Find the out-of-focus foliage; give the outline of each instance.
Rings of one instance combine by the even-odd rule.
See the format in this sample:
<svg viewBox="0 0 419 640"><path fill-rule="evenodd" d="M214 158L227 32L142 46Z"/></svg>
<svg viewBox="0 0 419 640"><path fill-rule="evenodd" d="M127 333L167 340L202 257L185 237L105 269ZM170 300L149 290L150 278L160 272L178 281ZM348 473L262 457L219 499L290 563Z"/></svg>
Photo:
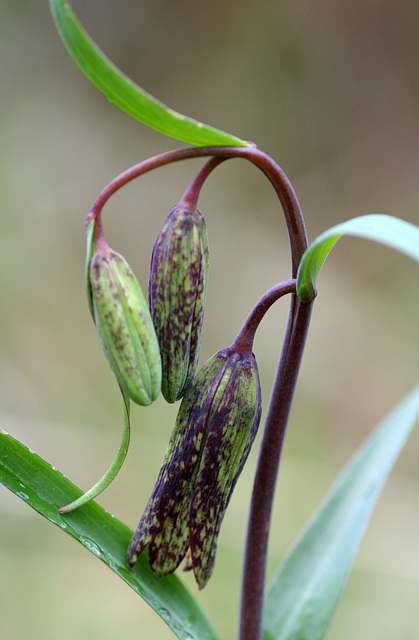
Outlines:
<svg viewBox="0 0 419 640"><path fill-rule="evenodd" d="M267 592L265 613L265 624L266 640L311 640L315 638L321 640L326 636L362 538L376 502L400 452L419 419L419 385L408 396L387 415L351 458L326 497L300 536L274 576Z"/></svg>
<svg viewBox="0 0 419 640"><path fill-rule="evenodd" d="M356 215L381 212L418 224L417 150L419 145L419 26L416 3L407 0L278 3L273 0L190 3L123 0L73 0L72 6L95 40L116 64L151 93L179 111L258 144L285 168L301 200L311 240L327 228ZM117 447L121 417L119 394L96 339L84 293L84 217L99 190L114 176L133 163L168 148L168 140L142 127L110 104L85 80L59 41L46 2L4 0L0 10L2 96L0 164L0 368L0 426L36 451L86 490L103 472ZM359 240L342 239L324 267L281 470L271 542L272 569L329 486L339 468L370 429L417 381L417 296L408 295L418 265L388 250ZM58 631L67 639L131 637L173 637L158 618L103 567L4 491L0 490L0 617L12 640L31 637L56 640ZM274 283L290 276L284 225L269 186L256 169L234 160L217 169L203 190L200 207L207 218L211 263L201 362L234 337L255 301ZM330 640L417 638L419 441L416 433L402 457L377 509L329 636ZM114 197L103 214L108 241L125 256L145 287L152 245L167 212L177 201L201 163L193 162L152 173ZM133 528L153 486L178 409L158 401L151 407L134 410L132 444L124 469L99 502ZM244 532L256 452L256 445L229 508L221 535L214 579L198 598L223 638L234 636ZM264 407L280 346L286 303L280 301L262 323L254 346L261 372ZM44 601L55 614L45 615ZM62 585L62 573L73 576Z"/></svg>

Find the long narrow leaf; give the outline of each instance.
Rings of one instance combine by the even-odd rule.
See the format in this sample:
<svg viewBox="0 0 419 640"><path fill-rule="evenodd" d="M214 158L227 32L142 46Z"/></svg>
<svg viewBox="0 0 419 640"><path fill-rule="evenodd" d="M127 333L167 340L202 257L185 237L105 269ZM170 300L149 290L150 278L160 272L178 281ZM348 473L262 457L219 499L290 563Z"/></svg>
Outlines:
<svg viewBox="0 0 419 640"><path fill-rule="evenodd" d="M116 67L97 46L80 25L66 0L50 0L50 7L57 28L62 39L70 54L81 70L87 77L108 99L121 109L147 126L167 136L190 144L202 146L213 145L236 146L248 146L246 142L234 136L183 115L171 109L138 86Z"/></svg>
<svg viewBox="0 0 419 640"><path fill-rule="evenodd" d="M301 259L297 276L297 295L301 298L306 298L311 296L315 290L317 277L328 254L336 242L344 235L356 236L381 243L399 251L414 259L419 261L419 227L407 222L391 216L379 214L372 214L355 218L335 226L320 235L308 248Z"/></svg>
<svg viewBox="0 0 419 640"><path fill-rule="evenodd" d="M127 568L125 558L132 531L94 502L90 502L73 512L63 515L58 514L57 509L80 496L82 492L60 473L5 432L0 430L0 481L30 506L79 542L102 561L123 580L151 606L181 640L219 640L217 635L197 603L181 581L174 575L163 578L156 577L150 570L146 553L140 557L133 571ZM140 630L138 638L142 638Z"/></svg>
<svg viewBox="0 0 419 640"><path fill-rule="evenodd" d="M264 640L323 640L342 592L353 560L375 504L393 466L409 435L419 418L419 387L416 387L384 420L357 453L345 469L323 504L305 530L271 582L267 593L264 623Z"/></svg>

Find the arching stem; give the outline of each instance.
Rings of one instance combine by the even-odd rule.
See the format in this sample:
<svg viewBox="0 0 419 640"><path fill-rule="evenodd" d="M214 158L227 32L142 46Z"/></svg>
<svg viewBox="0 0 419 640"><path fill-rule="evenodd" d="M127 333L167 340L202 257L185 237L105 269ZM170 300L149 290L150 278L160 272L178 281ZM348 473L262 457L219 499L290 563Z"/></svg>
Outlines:
<svg viewBox="0 0 419 640"><path fill-rule="evenodd" d="M287 177L281 168L266 154L253 147L194 147L186 149L171 151L150 158L126 170L108 184L100 193L93 204L87 220L100 217L102 209L110 197L122 187L134 179L150 171L174 162L188 159L212 156L218 159L239 158L246 159L256 165L266 176L270 181L280 200L284 214L290 242L292 259L292 277L295 278L301 257L307 246L307 240L304 222L296 195Z"/></svg>
<svg viewBox="0 0 419 640"><path fill-rule="evenodd" d="M256 331L261 321L268 310L277 300L285 295L295 293L296 283L296 279L281 282L270 289L262 296L249 315L232 345L233 350L240 354L251 353L254 339Z"/></svg>
<svg viewBox="0 0 419 640"><path fill-rule="evenodd" d="M196 209L200 192L203 185L207 178L218 165L227 159L227 158L213 156L206 163L198 173L183 195L180 202L192 209Z"/></svg>

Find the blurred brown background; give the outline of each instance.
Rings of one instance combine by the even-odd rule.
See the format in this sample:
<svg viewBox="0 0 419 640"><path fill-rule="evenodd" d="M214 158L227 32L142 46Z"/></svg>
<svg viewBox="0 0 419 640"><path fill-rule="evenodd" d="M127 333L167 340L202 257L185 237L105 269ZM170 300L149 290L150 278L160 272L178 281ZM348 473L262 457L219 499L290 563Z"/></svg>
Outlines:
<svg viewBox="0 0 419 640"><path fill-rule="evenodd" d="M366 213L387 213L418 223L419 170L419 11L415 0L261 1L74 0L73 7L89 32L120 68L170 107L256 143L284 167L301 200L310 239L337 222ZM181 145L148 130L112 106L79 72L57 36L46 1L0 0L1 73L0 222L1 359L0 426L48 460L86 490L105 470L119 442L121 415L119 393L106 364L86 305L84 285L84 218L98 191L119 172L148 156ZM381 247L358 240L343 240L330 256L319 280L319 292L284 454L271 539L270 575L346 460L378 420L418 382L418 265ZM4 640L169 639L173 635L153 612L103 565L2 488L0 492L0 619ZM207 218L212 260L202 359L231 342L257 298L276 282L289 277L289 256L281 213L269 184L254 168L236 160L220 167L203 189L200 205ZM412 437L378 505L327 639L417 640L419 619L419 433ZM126 256L145 288L152 243L165 216L201 165L191 161L144 177L115 196L105 211L105 232L111 245ZM148 409L133 409L133 441L124 469L98 502L134 528L153 485L177 411L160 400ZM221 532L216 568L208 587L197 596L223 638L235 638L246 515L257 449L256 445L232 501ZM255 345L266 406L286 315L286 302L279 303L262 323ZM185 578L196 593L191 576Z"/></svg>

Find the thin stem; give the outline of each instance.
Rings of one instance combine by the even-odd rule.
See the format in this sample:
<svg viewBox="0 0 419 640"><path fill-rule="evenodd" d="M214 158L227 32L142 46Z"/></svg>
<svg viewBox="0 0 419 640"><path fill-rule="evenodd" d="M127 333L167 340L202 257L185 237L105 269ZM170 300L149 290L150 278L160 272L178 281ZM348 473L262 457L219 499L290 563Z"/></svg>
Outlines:
<svg viewBox="0 0 419 640"><path fill-rule="evenodd" d="M304 301L293 296L291 303L287 328L275 379L272 390L263 433L256 472L248 523L248 529L243 571L239 640L262 640L263 604L269 531L275 490L283 443L308 329L313 301Z"/></svg>
<svg viewBox="0 0 419 640"><path fill-rule="evenodd" d="M287 177L281 168L266 154L253 147L194 147L185 149L167 152L148 159L126 170L106 186L97 197L86 220L100 217L102 208L110 197L123 186L134 179L154 169L177 161L201 157L213 156L217 158L241 158L249 160L259 168L271 182L280 200L283 209L291 247L292 261L292 277L295 278L301 257L307 246L307 240L304 222L296 195Z"/></svg>
<svg viewBox="0 0 419 640"><path fill-rule="evenodd" d="M196 209L201 189L204 183L212 171L221 163L228 158L216 157L211 157L195 177L183 195L180 202L192 209Z"/></svg>
<svg viewBox="0 0 419 640"><path fill-rule="evenodd" d="M249 315L232 345L232 349L240 354L251 353L254 339L256 331L261 321L268 310L278 299L287 294L295 293L296 285L296 279L281 282L270 289L262 296Z"/></svg>

